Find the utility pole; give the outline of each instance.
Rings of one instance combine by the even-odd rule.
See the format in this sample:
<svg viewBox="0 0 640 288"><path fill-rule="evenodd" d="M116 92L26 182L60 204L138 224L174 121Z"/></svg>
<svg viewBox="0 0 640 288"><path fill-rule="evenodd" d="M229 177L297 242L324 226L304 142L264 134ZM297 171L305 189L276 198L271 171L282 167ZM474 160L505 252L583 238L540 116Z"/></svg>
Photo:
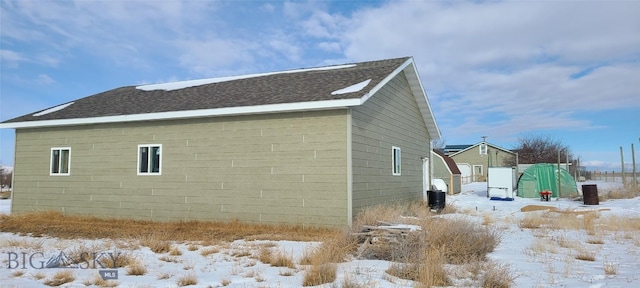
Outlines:
<svg viewBox="0 0 640 288"><path fill-rule="evenodd" d="M626 182L625 175L625 169L623 153L623 148L621 145L620 148L621 164L622 182L623 186L625 186Z"/></svg>
<svg viewBox="0 0 640 288"><path fill-rule="evenodd" d="M558 193L558 195L556 196L560 197L561 195L561 172L560 168L561 156L561 150L558 150L558 158L557 175Z"/></svg>
<svg viewBox="0 0 640 288"><path fill-rule="evenodd" d="M634 187L637 187L638 185L637 177L636 172L636 167L635 154L634 145L635 144L631 143L632 161L633 169L633 181Z"/></svg>

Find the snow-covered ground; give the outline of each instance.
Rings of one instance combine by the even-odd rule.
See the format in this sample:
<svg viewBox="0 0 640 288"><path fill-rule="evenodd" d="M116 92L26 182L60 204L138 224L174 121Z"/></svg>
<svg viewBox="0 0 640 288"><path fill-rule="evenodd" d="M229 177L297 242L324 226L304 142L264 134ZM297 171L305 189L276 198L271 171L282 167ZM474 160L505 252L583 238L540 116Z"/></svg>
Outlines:
<svg viewBox="0 0 640 288"><path fill-rule="evenodd" d="M486 198L486 183L472 183L463 186L463 192L457 195L447 195L447 205L455 205L461 213L473 220L482 221L490 220L502 233L502 241L495 251L489 255L493 261L508 265L515 278L515 287L637 287L640 283L640 231L625 231L619 232L595 231L601 243L591 244L587 240L596 236L587 234L586 230L519 229L518 222L528 213L549 213L545 212L521 212L521 208L528 205L544 205L570 210L600 210L600 217L614 216L640 218L640 198L604 201L597 205L584 206L581 202L564 199L542 202L538 199L517 198L513 201L493 201ZM53 268L37 269L49 258L82 245L86 247L104 247L104 252L131 253L147 270L146 274L139 276L127 275L127 268L118 268L118 285L126 287L177 287L179 278L193 275L198 281L197 287L300 287L305 267L298 264L296 269L269 266L256 260L260 249L265 246L292 256L296 262L302 257L306 249L316 247L319 243L283 241L264 243L267 241L239 241L223 244L174 243L182 255L157 254L146 248L127 250L126 243L119 243L108 240L65 240L19 236L9 233L0 232L0 287L41 287L46 279L50 278L59 270L72 270L75 280L64 287L84 287L96 281L99 269L59 269ZM339 287L345 277L352 283L358 283L365 287L413 287L415 283L387 275L385 271L391 262L374 260L353 260L339 265L336 285L326 284L320 287ZM577 260L574 255L577 248L589 252L596 257L594 261ZM597 184L600 194L621 184L601 182L577 183L579 184ZM0 213L9 213L11 200L0 200ZM214 247L219 251L206 256L201 255L203 250ZM560 242L573 244L562 247L556 245ZM605 273L605 268L613 269L616 273ZM578 214L565 217L580 217Z"/></svg>

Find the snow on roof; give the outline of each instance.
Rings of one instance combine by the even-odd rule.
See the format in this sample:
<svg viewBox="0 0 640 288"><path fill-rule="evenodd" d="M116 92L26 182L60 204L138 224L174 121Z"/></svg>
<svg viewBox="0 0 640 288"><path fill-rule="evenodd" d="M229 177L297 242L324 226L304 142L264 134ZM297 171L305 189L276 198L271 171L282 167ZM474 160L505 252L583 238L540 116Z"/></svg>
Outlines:
<svg viewBox="0 0 640 288"><path fill-rule="evenodd" d="M33 116L40 116L55 112L63 109L73 104L75 102L71 102L64 104L51 108L41 111L37 113L33 114Z"/></svg>
<svg viewBox="0 0 640 288"><path fill-rule="evenodd" d="M373 79L369 79L350 86L331 92L331 95L336 95L349 93L356 92L360 91L369 84L372 80Z"/></svg>
<svg viewBox="0 0 640 288"><path fill-rule="evenodd" d="M203 79L183 81L155 84L144 85L136 86L136 89L147 91L158 90L162 90L169 91L181 89L203 85L230 81L272 75L278 74L293 73L313 71L319 71L341 69L355 67L357 64L348 64L344 65L338 65L313 68L302 69L274 72L253 74L233 76Z"/></svg>

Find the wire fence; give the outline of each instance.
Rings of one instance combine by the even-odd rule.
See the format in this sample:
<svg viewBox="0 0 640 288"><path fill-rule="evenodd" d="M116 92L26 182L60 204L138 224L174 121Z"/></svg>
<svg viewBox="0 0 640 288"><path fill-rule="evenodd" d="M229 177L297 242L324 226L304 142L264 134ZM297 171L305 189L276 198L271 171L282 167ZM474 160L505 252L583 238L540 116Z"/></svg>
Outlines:
<svg viewBox="0 0 640 288"><path fill-rule="evenodd" d="M634 185L640 184L640 173L636 173L636 178L634 183L634 174L631 172L625 172L623 175L621 172L609 171L592 171L587 173L587 179L591 180L595 180L608 182L612 182L623 183L623 179L625 184L636 184Z"/></svg>

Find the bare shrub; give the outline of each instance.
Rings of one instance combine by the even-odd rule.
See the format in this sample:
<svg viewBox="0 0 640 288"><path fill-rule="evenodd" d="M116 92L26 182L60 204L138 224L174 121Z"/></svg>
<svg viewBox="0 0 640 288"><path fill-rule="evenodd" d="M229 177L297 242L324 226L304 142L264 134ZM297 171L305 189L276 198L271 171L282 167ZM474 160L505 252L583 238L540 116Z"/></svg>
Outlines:
<svg viewBox="0 0 640 288"><path fill-rule="evenodd" d="M119 285L118 281L110 280L105 280L99 275L94 275L93 279L89 280L87 280L83 283L87 286L89 286L94 285L100 287L116 287Z"/></svg>
<svg viewBox="0 0 640 288"><path fill-rule="evenodd" d="M160 261L176 263L178 262L178 259L176 257L165 255L162 256L158 258Z"/></svg>
<svg viewBox="0 0 640 288"><path fill-rule="evenodd" d="M586 261L595 261L595 253L581 249L580 249L575 256L576 259Z"/></svg>
<svg viewBox="0 0 640 288"><path fill-rule="evenodd" d="M41 250L43 247L44 241L42 240L35 240L27 238L20 238L18 239L7 239L2 241L0 246L5 247L12 247L32 250L36 250L34 251Z"/></svg>
<svg viewBox="0 0 640 288"><path fill-rule="evenodd" d="M12 277L17 278L22 276L26 273L25 272L24 270L17 270L12 273L11 274Z"/></svg>
<svg viewBox="0 0 640 288"><path fill-rule="evenodd" d="M490 262L486 262L484 266L485 273L482 279L482 287L489 288L509 288L514 284L515 280L515 276L510 270L509 266L505 264L496 263Z"/></svg>
<svg viewBox="0 0 640 288"><path fill-rule="evenodd" d="M46 276L45 274L41 272L37 272L37 273L33 275L33 278L37 280L40 280L45 278Z"/></svg>
<svg viewBox="0 0 640 288"><path fill-rule="evenodd" d="M168 273L161 273L163 274L159 274L157 278L159 280L164 280L169 279L172 275Z"/></svg>
<svg viewBox="0 0 640 288"><path fill-rule="evenodd" d="M140 245L148 247L149 249L155 253L165 253L170 251L171 247L171 245L169 241L161 238L156 235L148 235L140 238Z"/></svg>
<svg viewBox="0 0 640 288"><path fill-rule="evenodd" d="M180 249L176 246L172 246L169 251L169 255L174 256L178 256L182 255L182 253Z"/></svg>
<svg viewBox="0 0 640 288"><path fill-rule="evenodd" d="M541 227L547 223L547 222L544 218L540 217L540 213L527 213L523 218L518 224L519 228L524 229L537 229Z"/></svg>
<svg viewBox="0 0 640 288"><path fill-rule="evenodd" d="M295 272L297 271L290 269L286 269L284 270L280 270L279 273L280 276L284 276L287 277L295 275Z"/></svg>
<svg viewBox="0 0 640 288"><path fill-rule="evenodd" d="M315 286L320 285L326 283L331 283L335 281L337 273L337 265L334 263L325 263L327 264L313 265L307 269L303 276L303 281L302 285L306 287L307 286Z"/></svg>
<svg viewBox="0 0 640 288"><path fill-rule="evenodd" d="M587 238L587 243L591 244L595 244L599 245L604 244L604 240L600 237L592 237L588 239Z"/></svg>
<svg viewBox="0 0 640 288"><path fill-rule="evenodd" d="M447 263L456 264L461 264L473 260L481 260L489 253L493 251L500 241L500 236L498 231L490 227L484 226L479 226L468 220L460 218L447 220L441 219L437 219L431 223L427 227L423 227L423 234L426 242L429 246L444 252Z"/></svg>
<svg viewBox="0 0 640 288"><path fill-rule="evenodd" d="M62 270L55 273L52 278L46 279L44 282L45 285L50 286L60 286L67 283L74 282L75 278L72 271L70 270Z"/></svg>
<svg viewBox="0 0 640 288"><path fill-rule="evenodd" d="M604 269L605 275L616 275L617 273L617 266L615 263L607 261L607 262L604 263Z"/></svg>
<svg viewBox="0 0 640 288"><path fill-rule="evenodd" d="M200 252L201 255L206 257L207 256L211 254L214 254L219 252L221 250L217 247L206 247L208 248L203 248Z"/></svg>
<svg viewBox="0 0 640 288"><path fill-rule="evenodd" d="M295 264L294 264L292 256L287 254L282 251L280 251L274 254L271 254L270 265L276 267L280 267L295 268Z"/></svg>
<svg viewBox="0 0 640 288"><path fill-rule="evenodd" d="M616 199L631 199L640 196L640 186L628 185L626 186L608 190L604 191L598 195L600 201L604 201Z"/></svg>
<svg viewBox="0 0 640 288"><path fill-rule="evenodd" d="M396 277L409 280L418 281L417 287L450 286L450 281L447 276L447 274L443 267L446 261L444 253L433 248L427 248L416 254L412 255L410 259L404 263L395 263L389 266L391 267L385 272Z"/></svg>
<svg viewBox="0 0 640 288"><path fill-rule="evenodd" d="M147 273L147 269L146 268L140 261L135 260L131 262L127 268L127 275L139 276L143 275Z"/></svg>
<svg viewBox="0 0 640 288"><path fill-rule="evenodd" d="M181 287L186 286L192 285L196 285L198 282L197 275L196 277L195 273L189 273L178 278L177 281L177 285Z"/></svg>
<svg viewBox="0 0 640 288"><path fill-rule="evenodd" d="M266 247L262 247L259 251L258 260L263 263L267 264L271 264L272 258L272 250Z"/></svg>
<svg viewBox="0 0 640 288"><path fill-rule="evenodd" d="M135 260L131 254L126 252L121 252L116 250L107 254L109 256L102 257L98 260L103 267L108 268L119 268L124 267L135 261Z"/></svg>

